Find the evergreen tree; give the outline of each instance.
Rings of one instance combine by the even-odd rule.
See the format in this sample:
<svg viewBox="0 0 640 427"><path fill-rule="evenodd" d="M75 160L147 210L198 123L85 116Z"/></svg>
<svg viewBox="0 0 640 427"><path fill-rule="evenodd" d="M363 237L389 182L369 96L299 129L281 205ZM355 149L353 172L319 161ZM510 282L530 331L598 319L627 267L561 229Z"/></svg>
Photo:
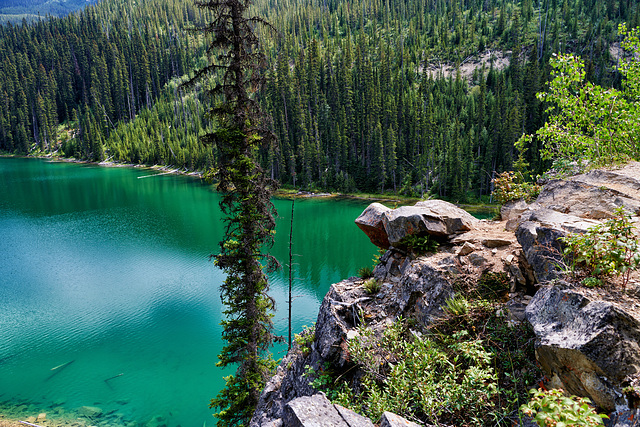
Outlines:
<svg viewBox="0 0 640 427"><path fill-rule="evenodd" d="M268 268L276 268L277 260L261 251L272 244L275 225L274 208L269 198L276 185L258 164L255 156L260 144L270 144L274 138L266 128L265 118L257 102L250 95L264 84L264 78L260 71L267 63L254 30L256 23L266 23L259 17L247 17L250 0L209 0L196 2L198 7L212 11L214 19L202 29L211 39L209 51L211 63L197 72L191 83L202 81L208 76L221 74L220 80L208 91L213 102L223 99L211 108L210 114L218 119L218 128L204 136L206 142L215 143L218 153L218 188L222 194L221 209L226 216L225 236L220 243L220 253L214 256L216 264L226 272L227 277L221 287L221 296L225 306L222 334L227 343L219 356L218 366L237 365L236 373L226 378L226 386L211 402L211 407L218 408L218 426L247 425L253 413L259 396L274 365L268 350L274 338L269 310L273 308L273 300L267 295L268 283L261 261L266 260Z"/></svg>

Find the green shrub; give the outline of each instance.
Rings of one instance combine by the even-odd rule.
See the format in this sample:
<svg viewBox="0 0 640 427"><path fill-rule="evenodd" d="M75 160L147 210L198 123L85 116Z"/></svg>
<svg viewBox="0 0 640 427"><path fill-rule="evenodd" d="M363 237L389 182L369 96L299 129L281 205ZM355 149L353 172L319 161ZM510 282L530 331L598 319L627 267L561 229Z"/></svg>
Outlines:
<svg viewBox="0 0 640 427"><path fill-rule="evenodd" d="M514 200L523 199L528 202L530 202L538 196L541 190L540 186L536 184L524 181L521 174L508 171L499 174L492 181L494 185L494 189L492 193L498 203L503 204Z"/></svg>
<svg viewBox="0 0 640 427"><path fill-rule="evenodd" d="M399 242L398 246L407 250L411 252L415 255L423 255L428 253L432 253L436 252L439 245L440 244L429 235L413 235L413 234L405 237Z"/></svg>
<svg viewBox="0 0 640 427"><path fill-rule="evenodd" d="M384 411L391 411L407 417L424 419L437 424L442 418L464 420L469 425L484 425L486 421L481 418L495 408L494 397L498 392L495 375L491 366L491 355L483 349L481 341L469 338L468 331L460 331L438 342L411 334L406 337L403 322L398 321L386 329L382 337L378 339L370 328L360 328L358 336L348 342L348 349L351 360L359 366L363 372L360 382L360 394L356 396L353 391L345 390L338 396L340 402L377 420Z"/></svg>
<svg viewBox="0 0 640 427"><path fill-rule="evenodd" d="M366 266L358 269L358 273L359 277L363 279L367 279L373 276L373 268Z"/></svg>
<svg viewBox="0 0 640 427"><path fill-rule="evenodd" d="M315 325L308 327L303 325L303 331L299 334L294 334L294 341L298 346L303 353L308 354L311 350L311 346L315 338Z"/></svg>
<svg viewBox="0 0 640 427"><path fill-rule="evenodd" d="M541 427L592 426L596 426L603 425L602 418L608 418L607 416L598 414L589 404L588 399L583 398L579 398L575 396L568 397L564 395L562 390L557 389L547 390L533 389L529 392L533 395L530 402L521 406L520 409L522 413L530 417Z"/></svg>
<svg viewBox="0 0 640 427"><path fill-rule="evenodd" d="M592 286L604 283L602 279L612 276L623 276L622 285L624 289L629 281L630 273L640 265L640 242L638 237L635 233L631 218L621 207L615 210L615 216L603 223L590 228L584 234L572 233L561 239L565 245L564 254L571 273L575 279L581 275L586 276L585 285Z"/></svg>
<svg viewBox="0 0 640 427"><path fill-rule="evenodd" d="M461 316L466 314L469 312L470 306L469 301L463 296L458 294L453 297L446 300L445 303L445 309L451 314L455 316Z"/></svg>
<svg viewBox="0 0 640 427"><path fill-rule="evenodd" d="M369 294L374 294L380 291L381 287L381 283L376 279L374 278L370 278L363 283L364 290Z"/></svg>

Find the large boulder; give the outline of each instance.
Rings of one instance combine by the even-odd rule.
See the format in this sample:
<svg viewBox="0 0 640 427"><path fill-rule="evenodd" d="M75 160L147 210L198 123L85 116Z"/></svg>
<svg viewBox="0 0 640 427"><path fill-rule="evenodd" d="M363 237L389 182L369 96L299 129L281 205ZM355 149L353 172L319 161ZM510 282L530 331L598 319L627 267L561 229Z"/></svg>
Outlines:
<svg viewBox="0 0 640 427"><path fill-rule="evenodd" d="M356 225L368 236L373 244L382 248L389 248L389 242L385 228L384 229L383 218L385 213L391 211L391 209L379 203L371 203L355 221Z"/></svg>
<svg viewBox="0 0 640 427"><path fill-rule="evenodd" d="M597 292L590 295L584 290L580 291L566 286L543 287L538 291L526 309L527 320L532 324L537 338L536 347L536 354L541 366L551 380L551 386L563 388L568 393L591 398L597 406L612 412L617 406L625 404L620 385L625 379L637 375L640 370L640 321L618 305L596 298Z"/></svg>
<svg viewBox="0 0 640 427"><path fill-rule="evenodd" d="M387 249L391 246L397 246L406 237L410 235L431 235L443 238L459 234L473 229L478 222L472 215L451 203L440 200L420 201L413 206L404 206L392 210L378 203L370 204L355 221L359 228L363 230L376 246Z"/></svg>
<svg viewBox="0 0 640 427"><path fill-rule="evenodd" d="M471 214L452 204L441 200L429 200L427 201L419 202L414 206L404 206L385 213L383 217L383 222L390 245L397 246L405 238L410 235L430 235L442 238L462 233L471 230L479 222Z"/></svg>

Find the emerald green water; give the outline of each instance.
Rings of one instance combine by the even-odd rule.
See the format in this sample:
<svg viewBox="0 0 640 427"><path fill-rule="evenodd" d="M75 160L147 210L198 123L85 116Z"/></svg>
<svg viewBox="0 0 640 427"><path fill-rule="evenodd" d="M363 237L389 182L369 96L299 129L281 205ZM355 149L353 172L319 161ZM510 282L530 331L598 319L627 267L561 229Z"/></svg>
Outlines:
<svg viewBox="0 0 640 427"><path fill-rule="evenodd" d="M36 159L0 158L0 402L18 405L23 403L48 413L56 406L70 412L81 406L98 406L104 410L102 421L143 424L160 415L168 426L199 426L215 424L207 404L223 385L224 372L214 366L222 344L220 337L221 304L217 289L225 276L207 260L221 238L222 228L216 192L196 179L167 175L139 178L156 173L147 169L115 168L52 162ZM366 206L363 202L308 199L296 201L293 249L296 256L294 295L294 333L315 321L320 303L330 284L355 274L359 266L370 265L375 248L353 222ZM287 262L291 201L275 200L279 215L276 242L272 252L283 264ZM271 276L271 293L279 303L273 321L278 333L286 335L286 306L287 272L285 268ZM275 359L284 356L284 347L274 348Z"/></svg>

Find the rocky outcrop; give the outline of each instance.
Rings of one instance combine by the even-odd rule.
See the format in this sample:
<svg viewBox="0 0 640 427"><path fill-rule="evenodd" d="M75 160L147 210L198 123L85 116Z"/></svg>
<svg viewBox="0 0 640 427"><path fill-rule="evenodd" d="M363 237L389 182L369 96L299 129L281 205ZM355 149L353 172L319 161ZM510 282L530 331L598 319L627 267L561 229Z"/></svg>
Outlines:
<svg viewBox="0 0 640 427"><path fill-rule="evenodd" d="M265 389L251 426L309 425L326 411L350 425L340 408L326 403L311 404L308 397L317 394L306 375L327 363L336 368L349 366L347 344L357 334L356 328L364 322L378 334L399 316L410 317L426 326L442 315L444 302L455 294L454 281L466 278L477 280L485 274L504 274L510 281L509 299L504 306L506 321L513 322L528 320L533 326L537 338L536 355L551 387L560 387L572 394L589 397L601 408L612 411L625 406L624 385L640 385L640 277L634 277L626 291L587 289L565 282L562 237L570 233L582 233L612 215L615 209L621 206L634 215L640 214L640 164L634 163L613 171L597 171L547 183L536 201L528 205L520 200L502 208L503 222L479 221L449 203L438 201L420 202L413 206L390 209L380 204L371 204L355 222L377 246L390 249L380 258L373 275L381 284L380 292L372 296L365 292L362 279L352 278L333 285L322 302L312 342L308 347L295 346L283 360L277 372ZM416 257L400 244L408 235L428 235L435 237L442 244L436 254ZM380 425L412 425L406 420L394 424L395 417L391 413L379 420ZM625 426L625 416L612 414L613 426ZM635 413L639 404L630 404L629 414ZM307 419L313 407L319 412Z"/></svg>
<svg viewBox="0 0 640 427"><path fill-rule="evenodd" d="M391 210L378 203L372 204L354 221L367 235L376 246L387 249L391 246L398 247L408 235L429 235L439 238L444 238L472 230L478 222L472 215L452 204L441 200L420 201L413 206L405 206Z"/></svg>
<svg viewBox="0 0 640 427"><path fill-rule="evenodd" d="M611 411L625 403L621 385L626 379L635 377L640 371L640 321L616 303L602 300L601 293L577 288L573 289L562 285L556 285L543 288L537 292L526 310L526 317L532 325L538 341L536 351L538 360L549 378L554 388L561 388L570 393L580 396L588 396L601 408Z"/></svg>
<svg viewBox="0 0 640 427"><path fill-rule="evenodd" d="M610 171L594 171L574 176L565 180L554 180L546 183L536 201L524 209L522 202L516 202L504 209L504 215L508 216L507 228L514 229L518 241L522 246L526 259L535 272L537 281L543 283L559 278L563 267L561 258L562 246L558 239L569 233L583 233L589 228L599 223L600 220L612 217L616 208L623 207L629 212L637 215L640 211L640 163L634 162L622 168Z"/></svg>
<svg viewBox="0 0 640 427"><path fill-rule="evenodd" d="M455 282L465 277L477 277L488 272L499 272L507 274L515 291L518 283L526 284L525 273L519 269L524 259L520 254L520 248L513 237L510 241L495 224L483 224L479 222L476 230L479 234L466 234L465 241L443 245L437 253L415 258L402 250L393 248L383 255L373 274L381 281L381 290L376 294L367 294L363 286L364 280L354 277L332 285L321 305L312 342L306 349L295 345L278 367L276 375L269 381L261 397L258 408L251 422L251 427L266 426L279 426L283 420L291 420L291 402L303 397L318 394L310 384L314 378L307 373L318 371L328 363L335 369L349 369L347 342L357 335L357 327L366 322L367 326L380 334L399 316L414 318L425 326L442 315L445 301L455 295L454 286ZM508 242L497 247L488 247L482 244L482 231ZM401 417L384 417L380 422L391 422ZM472 252L460 251L464 246L473 248ZM311 420L307 419L302 425L313 425ZM389 425L413 425L404 419L405 424L384 424Z"/></svg>

